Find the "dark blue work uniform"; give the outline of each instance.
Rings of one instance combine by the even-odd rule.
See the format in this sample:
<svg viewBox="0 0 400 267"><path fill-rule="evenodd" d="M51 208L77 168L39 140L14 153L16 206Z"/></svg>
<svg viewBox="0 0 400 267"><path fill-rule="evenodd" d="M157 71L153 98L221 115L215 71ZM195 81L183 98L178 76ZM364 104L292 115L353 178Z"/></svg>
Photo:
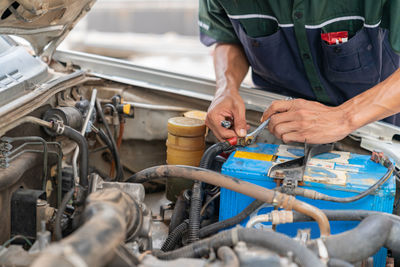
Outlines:
<svg viewBox="0 0 400 267"><path fill-rule="evenodd" d="M241 44L251 65L254 84L263 89L285 95L317 101L331 105L338 105L374 86L387 78L400 67L400 1L384 1L368 0L362 1L334 0L304 1L290 0L273 1L259 0L200 0L199 21L201 40L207 46L218 42ZM330 33L344 31L348 33L348 41L337 44L329 44L321 39L321 33ZM400 116L394 115L384 120L400 127Z"/></svg>

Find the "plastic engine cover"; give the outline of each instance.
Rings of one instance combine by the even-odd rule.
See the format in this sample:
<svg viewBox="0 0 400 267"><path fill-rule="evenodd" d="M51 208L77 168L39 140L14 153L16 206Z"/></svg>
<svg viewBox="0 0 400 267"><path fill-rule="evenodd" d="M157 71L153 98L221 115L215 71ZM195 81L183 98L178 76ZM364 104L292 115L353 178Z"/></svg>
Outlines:
<svg viewBox="0 0 400 267"><path fill-rule="evenodd" d="M387 172L386 168L370 160L370 155L360 155L347 152L334 152L321 154L313 158L308 162L303 179L302 186L329 195L339 197L346 197L353 196L367 189L383 176ZM239 148L229 156L222 168L222 173L234 177L271 189L275 188L277 183L267 175L271 166L304 155L304 148L284 145L257 144L251 147ZM392 176L388 181L375 192L357 201L350 203L337 203L325 201L308 199L301 197L296 198L322 209L357 209L372 210L392 213L395 194L395 180ZM220 220L224 220L235 216L251 203L255 199L226 189L221 188L220 203ZM277 225L277 231L288 235L292 237L296 236L298 229L311 229L311 237L316 239L320 235L318 227L314 221L305 223L296 223ZM331 223L331 233L336 234L353 228L360 222L351 222L337 221ZM386 258L386 249L382 248L374 257L374 266L385 266ZM250 217L270 212L273 208L265 204L255 212ZM271 223L257 224L256 228L271 228ZM240 223L245 226L249 218Z"/></svg>

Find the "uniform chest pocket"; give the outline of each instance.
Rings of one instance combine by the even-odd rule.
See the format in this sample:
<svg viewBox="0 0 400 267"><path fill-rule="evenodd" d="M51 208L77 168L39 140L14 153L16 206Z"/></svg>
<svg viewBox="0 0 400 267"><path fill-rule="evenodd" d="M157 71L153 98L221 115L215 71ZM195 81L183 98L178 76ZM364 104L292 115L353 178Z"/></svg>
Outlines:
<svg viewBox="0 0 400 267"><path fill-rule="evenodd" d="M364 28L363 28L354 35L348 42L335 45L329 45L322 41L323 61L323 68L326 79L333 83L344 89L345 84L370 84L371 86L377 83L380 77L373 54L373 46Z"/></svg>
<svg viewBox="0 0 400 267"><path fill-rule="evenodd" d="M261 77L265 80L274 85L287 89L291 88L296 84L305 79L301 72L296 68L299 64L294 58L286 37L284 32L281 28L276 32L270 35L255 38L247 35L247 34L239 23L236 24L238 31L238 36L244 48L247 57L254 73ZM294 34L293 32L289 32L288 35ZM289 31L293 31L293 29L288 29ZM296 44L293 45L295 48Z"/></svg>

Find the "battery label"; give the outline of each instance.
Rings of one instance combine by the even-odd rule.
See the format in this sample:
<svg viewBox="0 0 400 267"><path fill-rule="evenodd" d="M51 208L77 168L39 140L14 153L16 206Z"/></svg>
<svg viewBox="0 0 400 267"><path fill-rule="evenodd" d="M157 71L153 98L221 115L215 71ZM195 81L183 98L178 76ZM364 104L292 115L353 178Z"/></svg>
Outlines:
<svg viewBox="0 0 400 267"><path fill-rule="evenodd" d="M273 155L258 153L242 151L236 151L234 157L239 158L256 160L263 161L275 161L277 156Z"/></svg>

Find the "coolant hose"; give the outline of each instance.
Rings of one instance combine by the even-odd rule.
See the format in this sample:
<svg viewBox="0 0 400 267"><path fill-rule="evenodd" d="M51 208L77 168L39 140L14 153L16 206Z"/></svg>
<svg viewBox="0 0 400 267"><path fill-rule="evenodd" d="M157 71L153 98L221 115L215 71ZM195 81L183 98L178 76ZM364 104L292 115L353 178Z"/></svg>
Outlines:
<svg viewBox="0 0 400 267"><path fill-rule="evenodd" d="M394 255L399 255L400 249L400 223L391 219L387 216L379 215L371 215L364 219L358 226L351 230L324 238L323 242L328 252L329 258L335 258L351 262L358 262L367 258L375 254L383 246L391 250ZM319 248L317 240L313 240L309 242L308 247L316 253L318 254Z"/></svg>
<svg viewBox="0 0 400 267"><path fill-rule="evenodd" d="M198 241L176 250L168 252L157 251L153 254L160 259L171 260L179 258L185 258L202 257L208 255L211 250L226 246L231 247L242 241L246 243L262 247L284 256L288 256L288 253L292 253L294 261L299 265L303 267L320 267L325 266L312 251L308 249L300 243L283 234L278 233L271 231L262 231L254 229L242 228L234 228L234 229L223 231L211 237Z"/></svg>
<svg viewBox="0 0 400 267"><path fill-rule="evenodd" d="M124 241L126 237L131 236L140 229L142 221L142 215L141 210L136 202L127 194L118 189L113 188L109 188L90 194L86 201L86 206L83 215L85 223L73 233L59 242L53 243L47 248L41 252L39 257L33 263L32 267L44 267L63 266L67 267L78 266L104 266L113 258L116 248Z"/></svg>
<svg viewBox="0 0 400 267"><path fill-rule="evenodd" d="M188 237L188 242L191 243L199 239L199 234L201 219L201 213L200 215L203 200L202 185L200 181L195 181L192 188L192 192L191 196L189 216ZM227 142L221 142L213 145L206 150L201 159L200 164L200 168L210 169L215 157L224 151L230 148L232 146Z"/></svg>
<svg viewBox="0 0 400 267"><path fill-rule="evenodd" d="M84 136L82 136L79 132L72 128L68 126L64 126L64 130L62 133L62 135L67 137L76 142L79 148L80 156L79 175L80 180L80 184L83 188L87 188L88 186L88 172L89 168L88 157L88 145L86 140Z"/></svg>
<svg viewBox="0 0 400 267"><path fill-rule="evenodd" d="M313 218L319 225L321 235L326 236L330 235L330 227L329 222L325 214L319 209L304 202L298 200L291 196L272 190L235 178L231 177L212 171L190 166L170 165L161 165L143 170L128 178L127 182L142 183L157 179L174 177L200 181L222 187L254 198L269 204L273 204L284 209L293 210L303 213Z"/></svg>

